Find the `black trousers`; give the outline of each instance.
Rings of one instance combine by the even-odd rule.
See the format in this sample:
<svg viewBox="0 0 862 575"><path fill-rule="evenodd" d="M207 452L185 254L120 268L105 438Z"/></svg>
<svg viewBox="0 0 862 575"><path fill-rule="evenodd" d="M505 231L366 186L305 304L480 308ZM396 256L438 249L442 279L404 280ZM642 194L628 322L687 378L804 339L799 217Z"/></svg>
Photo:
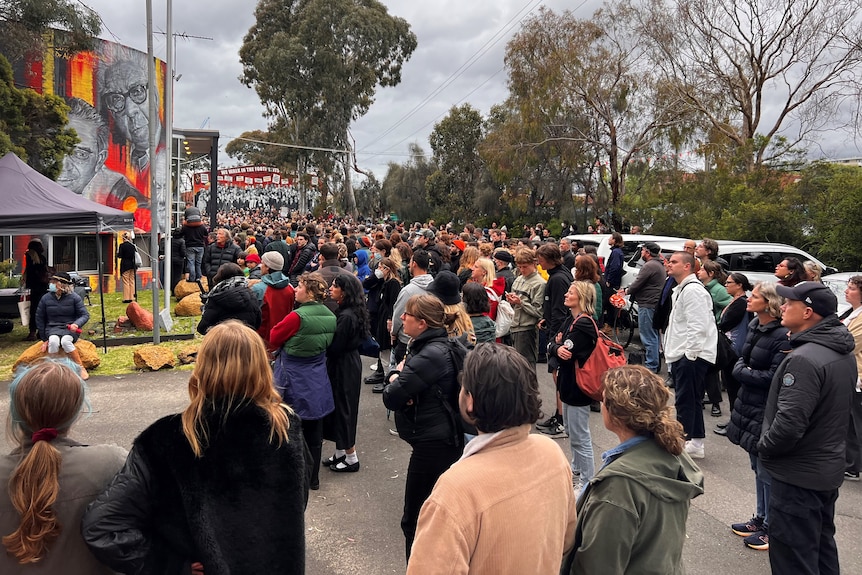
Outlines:
<svg viewBox="0 0 862 575"><path fill-rule="evenodd" d="M409 463L406 481L404 507L401 523L401 527L405 537L406 551L406 557L408 561L416 531L419 513L422 506L429 496L437 480L462 454L462 448L440 442L425 442L413 445L413 450Z"/></svg>
<svg viewBox="0 0 862 575"><path fill-rule="evenodd" d="M683 357L672 364L672 371L675 384L675 405L677 413L677 420L682 424L687 438L705 438L702 402L707 372L711 364L700 358L694 361Z"/></svg>
<svg viewBox="0 0 862 575"><path fill-rule="evenodd" d="M838 489L826 491L814 491L789 484L772 477L769 506L769 556L772 573L776 575L838 575L840 571L837 548L834 538L835 528L834 523L835 505L838 495Z"/></svg>
<svg viewBox="0 0 862 575"><path fill-rule="evenodd" d="M304 439L312 456L312 464L310 485L315 486L319 485L319 474L321 463L321 459L323 436L323 419L315 420L302 420L302 430Z"/></svg>
<svg viewBox="0 0 862 575"><path fill-rule="evenodd" d="M854 472L858 472L862 471L862 392L854 392L851 404L851 415L848 427L848 435L846 445L846 466L848 471Z"/></svg>

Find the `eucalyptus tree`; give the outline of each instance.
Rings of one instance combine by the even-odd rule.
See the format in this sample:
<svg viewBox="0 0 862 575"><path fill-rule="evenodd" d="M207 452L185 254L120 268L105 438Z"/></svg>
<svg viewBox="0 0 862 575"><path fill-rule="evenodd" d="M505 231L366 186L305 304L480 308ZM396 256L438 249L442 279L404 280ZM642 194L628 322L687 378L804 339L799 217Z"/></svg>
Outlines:
<svg viewBox="0 0 862 575"><path fill-rule="evenodd" d="M351 122L363 116L372 104L377 87L396 86L401 80L401 68L416 48L417 40L404 19L390 15L384 5L376 0L260 0L255 11L256 21L246 35L239 53L243 70L240 81L255 89L265 109L265 115L291 132L291 142L321 149L303 151L298 154L299 171L304 172L310 165L331 169L339 153L346 162L350 152L348 129ZM356 214L356 202L348 186L347 209Z"/></svg>

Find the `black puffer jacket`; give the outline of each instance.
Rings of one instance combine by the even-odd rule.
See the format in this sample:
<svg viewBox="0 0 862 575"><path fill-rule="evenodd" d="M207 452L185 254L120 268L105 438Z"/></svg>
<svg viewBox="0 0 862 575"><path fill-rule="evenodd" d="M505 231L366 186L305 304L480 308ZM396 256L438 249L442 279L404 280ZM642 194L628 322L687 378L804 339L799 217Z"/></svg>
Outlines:
<svg viewBox="0 0 862 575"><path fill-rule="evenodd" d="M225 246L221 247L216 243L206 246L202 260L202 271L212 286L212 279L216 274L221 265L227 263L236 263L241 251L239 247L232 242L228 242Z"/></svg>
<svg viewBox="0 0 862 575"><path fill-rule="evenodd" d="M256 296L248 286L247 278L238 276L221 281L210 291L197 329L199 333L205 334L210 327L230 319L237 319L256 331L260 326L262 317L259 303Z"/></svg>
<svg viewBox="0 0 862 575"><path fill-rule="evenodd" d="M42 341L47 341L50 335L57 335L61 337L71 335L74 342L78 340L80 334L71 332L67 326L71 324L77 324L80 328L89 321L90 316L80 296L73 292L64 294L58 299L55 293L50 292L45 294L39 302L36 314L36 325Z"/></svg>
<svg viewBox="0 0 862 575"><path fill-rule="evenodd" d="M853 354L854 340L848 329L832 314L807 330L792 335L790 341L792 351L777 370L771 385L765 411L762 431L757 451L765 468L773 478L808 490L825 491L839 488L844 480L846 439L852 398L855 391L857 368Z"/></svg>
<svg viewBox="0 0 862 575"><path fill-rule="evenodd" d="M443 328L433 328L425 331L411 342L404 367L396 379L385 387L383 395L384 405L395 412L396 427L401 438L411 445L424 442L439 442L454 446L457 430L453 429L450 416L443 403L447 399L452 403L459 390L454 364L450 358L447 331ZM441 399L439 392L446 396Z"/></svg>
<svg viewBox="0 0 862 575"><path fill-rule="evenodd" d="M201 562L207 575L255 573L304 574L305 561L304 513L307 502L310 455L302 438L300 417L290 414L289 442L280 444L270 438L269 418L257 407L247 402L233 405L205 405L201 425L209 431L202 458L195 456L183 432L180 415L170 415L155 422L137 437L125 465L102 495L90 505L82 521L81 534L95 557L117 572L159 575L188 574L191 562Z"/></svg>
<svg viewBox="0 0 862 575"><path fill-rule="evenodd" d="M777 319L762 326L756 317L748 326L748 334L742 348L742 353L733 368L733 377L740 385L736 401L732 409L731 419L727 427L727 435L731 442L740 446L750 453L756 453L756 446L760 436L767 397L772 379L779 365L786 357L791 348L787 328L783 327Z"/></svg>
<svg viewBox="0 0 862 575"><path fill-rule="evenodd" d="M583 392L577 384L575 370L575 361L581 367L591 355L596 347L598 337L596 324L586 315L581 315L576 319L570 314L560 327L561 343L556 343L556 333L550 335L547 350L549 356L555 358L559 363L559 370L557 376L557 381L561 401L571 406L583 406L588 405L594 401ZM562 360L557 355L559 348L563 346L566 340L573 342L571 347L572 357L568 360Z"/></svg>

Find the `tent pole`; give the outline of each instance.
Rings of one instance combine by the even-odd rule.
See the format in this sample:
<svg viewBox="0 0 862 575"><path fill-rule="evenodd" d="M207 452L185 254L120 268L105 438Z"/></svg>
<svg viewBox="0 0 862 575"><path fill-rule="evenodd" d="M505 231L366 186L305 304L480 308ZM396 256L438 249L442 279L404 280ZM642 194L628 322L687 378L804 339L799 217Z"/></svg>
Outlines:
<svg viewBox="0 0 862 575"><path fill-rule="evenodd" d="M101 234L102 222L100 217L99 220L99 227L96 234L97 248L98 272L98 281L101 311L101 320L103 331L103 349L104 353L107 353L106 327L106 321L104 297L103 284L103 252L101 242Z"/></svg>

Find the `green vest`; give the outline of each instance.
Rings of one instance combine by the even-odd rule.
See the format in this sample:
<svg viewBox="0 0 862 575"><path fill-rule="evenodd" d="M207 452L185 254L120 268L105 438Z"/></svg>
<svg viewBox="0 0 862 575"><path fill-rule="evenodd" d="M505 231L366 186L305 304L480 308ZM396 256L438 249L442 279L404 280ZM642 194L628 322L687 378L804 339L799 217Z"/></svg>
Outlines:
<svg viewBox="0 0 862 575"><path fill-rule="evenodd" d="M298 332L288 339L283 348L288 355L296 357L311 357L324 352L332 341L336 326L336 317L324 304L317 302L308 302L293 310L301 317L301 324Z"/></svg>

